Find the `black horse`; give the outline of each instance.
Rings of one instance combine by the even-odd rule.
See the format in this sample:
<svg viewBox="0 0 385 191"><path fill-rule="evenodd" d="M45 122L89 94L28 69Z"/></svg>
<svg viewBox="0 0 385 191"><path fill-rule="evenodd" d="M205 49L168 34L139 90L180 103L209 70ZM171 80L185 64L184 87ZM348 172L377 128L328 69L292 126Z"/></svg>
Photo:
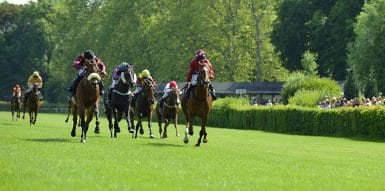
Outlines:
<svg viewBox="0 0 385 191"><path fill-rule="evenodd" d="M122 118L123 113L128 125L128 129L130 133L134 133L133 125L131 121L129 113L131 105L132 99L131 93L130 89L134 86L136 79L134 70L132 65L129 66L121 75L115 87L110 87L107 94L104 97L105 113L109 122L109 126L111 137L117 137L117 133L120 133L119 123ZM112 116L114 119L114 123L112 126ZM113 130L114 128L114 134Z"/></svg>

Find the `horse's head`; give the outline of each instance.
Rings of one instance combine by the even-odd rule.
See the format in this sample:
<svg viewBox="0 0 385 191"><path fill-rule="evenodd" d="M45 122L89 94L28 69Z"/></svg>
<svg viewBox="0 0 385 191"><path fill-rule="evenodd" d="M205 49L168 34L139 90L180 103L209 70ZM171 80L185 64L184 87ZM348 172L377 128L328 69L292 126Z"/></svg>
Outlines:
<svg viewBox="0 0 385 191"><path fill-rule="evenodd" d="M155 102L155 90L156 86L153 82L153 81L149 79L145 79L143 89L144 87L144 93L146 98L148 99L149 103L154 104Z"/></svg>
<svg viewBox="0 0 385 191"><path fill-rule="evenodd" d="M39 89L38 84L33 84L32 90L32 94L34 97L38 97L39 95Z"/></svg>
<svg viewBox="0 0 385 191"><path fill-rule="evenodd" d="M124 71L122 77L121 75L121 79L124 84L129 84L127 85L133 86L135 83L137 79L136 80L136 75L135 73L132 65L128 65L128 68Z"/></svg>
<svg viewBox="0 0 385 191"><path fill-rule="evenodd" d="M209 79L210 73L210 69L208 65L206 64L208 63L203 62L199 62L199 67L198 80L198 84L201 85L205 86L205 87L207 86L208 88L208 84L210 83L210 77Z"/></svg>
<svg viewBox="0 0 385 191"><path fill-rule="evenodd" d="M172 106L179 105L180 103L180 90L177 88L173 88L169 93L166 99L166 103Z"/></svg>
<svg viewBox="0 0 385 191"><path fill-rule="evenodd" d="M99 74L100 70L95 63L89 63L85 69L87 78L86 78L88 82L91 86L92 88L96 89L97 86L101 80L101 78Z"/></svg>

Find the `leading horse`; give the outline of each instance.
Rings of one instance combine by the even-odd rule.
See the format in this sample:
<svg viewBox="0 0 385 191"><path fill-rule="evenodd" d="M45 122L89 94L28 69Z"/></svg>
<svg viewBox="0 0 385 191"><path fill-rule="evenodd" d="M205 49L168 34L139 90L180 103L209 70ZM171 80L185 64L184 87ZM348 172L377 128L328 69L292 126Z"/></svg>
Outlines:
<svg viewBox="0 0 385 191"><path fill-rule="evenodd" d="M110 91L109 89L108 91L110 93L104 96L105 113L108 119L111 138L113 137L117 138L117 133L120 133L119 122L122 118L122 114L124 114L126 120L128 125L128 129L134 138L133 124L131 122L131 117L129 113L131 106L132 98L130 88L136 83L136 78L134 70L132 65L129 66L121 75L116 85L117 86ZM112 116L114 120L114 124L112 124Z"/></svg>
<svg viewBox="0 0 385 191"><path fill-rule="evenodd" d="M102 80L99 74L100 70L95 63L89 63L85 70L86 73L82 80L80 81L76 91L76 94L72 103L73 127L71 132L71 136L76 137L77 116L79 115L82 129L81 139L81 143L86 143L86 135L88 130L89 124L93 118L94 112L98 110L100 96L99 89L99 82Z"/></svg>
<svg viewBox="0 0 385 191"><path fill-rule="evenodd" d="M209 112L212 108L212 98L209 89L210 78L209 77L209 66L205 63L199 63L199 71L198 76L197 85L193 87L189 95L188 96L183 96L182 101L182 108L184 113L186 117L186 123L184 143L188 143L188 134L193 135L192 117L197 117L201 118L201 128L198 141L196 146L200 146L201 141L203 136L203 142L207 144L207 135L206 126L208 119Z"/></svg>
<svg viewBox="0 0 385 191"><path fill-rule="evenodd" d="M23 120L25 117L25 112L27 106L28 110L30 121L30 125L35 125L38 112L40 106L40 102L39 95L40 94L38 86L35 84L34 86L33 84L32 90L25 95L23 111Z"/></svg>
<svg viewBox="0 0 385 191"><path fill-rule="evenodd" d="M133 112L131 112L131 114L133 113L138 119L136 126L135 134L135 138L137 138L138 129L140 128L140 133L143 134L143 129L142 122L145 117L147 117L149 130L150 132L150 138L154 138L154 137L151 126L152 114L152 106L155 102L155 90L156 86L154 82L153 81L149 79L145 79L144 82L143 88L138 94L136 99L134 103Z"/></svg>
<svg viewBox="0 0 385 191"><path fill-rule="evenodd" d="M156 112L158 120L159 129L159 133L162 139L163 138L167 138L167 128L171 121L172 120L174 121L174 125L176 132L176 136L180 137L179 131L177 126L178 110L178 106L180 102L180 92L178 88L173 88L168 94L168 95L165 99L162 107L160 106L160 102L157 103L156 108ZM162 121L164 120L165 126L164 125L163 135L162 132Z"/></svg>
<svg viewBox="0 0 385 191"><path fill-rule="evenodd" d="M14 94L11 99L11 106L12 120L17 120L19 117L20 119L21 104L22 106L21 101L21 96L18 95L18 93L14 93ZM16 117L15 115L16 113Z"/></svg>

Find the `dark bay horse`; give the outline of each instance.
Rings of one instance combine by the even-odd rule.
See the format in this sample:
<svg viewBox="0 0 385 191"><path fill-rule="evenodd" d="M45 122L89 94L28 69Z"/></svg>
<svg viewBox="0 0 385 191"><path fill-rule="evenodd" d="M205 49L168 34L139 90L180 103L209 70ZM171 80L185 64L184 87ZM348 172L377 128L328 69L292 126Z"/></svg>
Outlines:
<svg viewBox="0 0 385 191"><path fill-rule="evenodd" d="M117 138L117 133L120 132L119 122L122 118L122 114L124 114L126 120L128 125L128 129L134 138L133 124L131 122L131 117L129 113L130 111L132 99L130 88L134 85L136 81L136 75L131 64L127 70L123 72L117 83L115 89L114 87L110 93L109 99L107 94L104 97L105 112L109 122L109 126L111 138L113 137ZM114 120L114 124L112 124L112 116Z"/></svg>
<svg viewBox="0 0 385 191"><path fill-rule="evenodd" d="M159 133L162 139L163 138L167 138L167 128L171 120L171 118L174 122L174 126L176 130L176 136L180 137L179 131L177 126L178 110L178 106L180 102L180 92L178 88L173 88L172 90L165 99L163 105L163 107L160 107L160 102L157 103L156 108L156 112L158 120L159 129ZM165 126L164 125L163 135L162 132L162 121L164 120Z"/></svg>
<svg viewBox="0 0 385 191"><path fill-rule="evenodd" d="M35 84L30 92L27 93L27 95L25 95L23 111L23 120L25 117L25 112L27 106L28 110L28 111L30 119L30 125L35 124L38 112L40 106L40 102L39 95L40 93L37 85Z"/></svg>
<svg viewBox="0 0 385 191"><path fill-rule="evenodd" d="M21 101L21 96L18 95L18 93L14 93L14 94L11 99L11 106L12 120L17 120L19 117L20 119L21 104L22 106ZM16 117L15 115L16 113Z"/></svg>
<svg viewBox="0 0 385 191"><path fill-rule="evenodd" d="M143 88L138 94L134 104L133 111L134 114L138 119L136 126L135 138L137 138L138 129L140 128L141 134L143 134L143 129L142 122L145 117L147 117L149 130L150 132L150 138L154 138L154 137L151 126L152 114L152 106L155 102L155 90L156 86L154 82L152 80L146 79L145 78Z"/></svg>
<svg viewBox="0 0 385 191"><path fill-rule="evenodd" d="M89 63L85 69L86 73L82 80L80 81L76 91L76 94L73 101L72 107L73 123L73 127L71 132L71 136L76 137L77 116L79 115L82 129L81 143L86 143L86 135L88 130L89 124L93 118L94 112L98 110L100 96L99 89L99 82L102 80L99 74L100 70L95 63Z"/></svg>
<svg viewBox="0 0 385 191"><path fill-rule="evenodd" d="M184 113L186 117L186 123L184 143L188 143L188 134L193 135L192 117L197 117L201 118L201 128L198 141L196 146L200 146L201 141L203 136L203 142L207 144L207 137L206 124L208 120L208 116L210 111L212 107L212 98L209 89L210 78L209 77L209 70L210 70L208 65L204 63L200 63L199 69L198 80L196 87L192 87L191 93L187 99L184 95L182 101L182 108Z"/></svg>

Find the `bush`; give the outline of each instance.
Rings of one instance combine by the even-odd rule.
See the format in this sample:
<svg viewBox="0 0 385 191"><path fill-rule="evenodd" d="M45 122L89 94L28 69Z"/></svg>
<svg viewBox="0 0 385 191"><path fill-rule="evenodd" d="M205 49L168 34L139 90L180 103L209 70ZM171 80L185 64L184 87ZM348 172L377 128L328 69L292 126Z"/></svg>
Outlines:
<svg viewBox="0 0 385 191"><path fill-rule="evenodd" d="M288 101L290 97L294 96L297 91L302 90L306 90L319 92L323 92L323 96L336 97L340 95L341 89L337 82L333 80L326 78L320 78L317 76L309 75L305 75L299 72L294 72L296 73L292 73L287 82L283 85L282 89L282 93L281 93L283 101L284 104L288 104Z"/></svg>
<svg viewBox="0 0 385 191"><path fill-rule="evenodd" d="M289 104L304 106L309 107L313 107L315 106L324 98L325 94L323 91L317 90L299 90L293 96L289 98Z"/></svg>

